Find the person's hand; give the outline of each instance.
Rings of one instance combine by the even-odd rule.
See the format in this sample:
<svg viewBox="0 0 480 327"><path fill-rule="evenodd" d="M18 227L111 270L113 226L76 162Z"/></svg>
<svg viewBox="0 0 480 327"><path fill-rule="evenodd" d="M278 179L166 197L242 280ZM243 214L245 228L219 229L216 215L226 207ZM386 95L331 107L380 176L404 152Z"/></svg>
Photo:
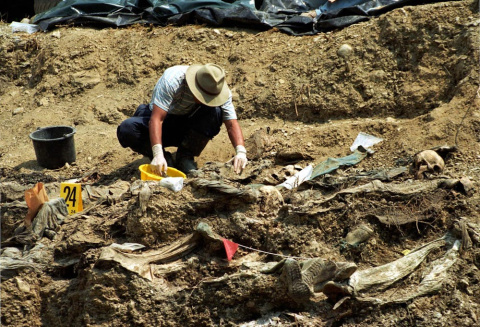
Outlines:
<svg viewBox="0 0 480 327"><path fill-rule="evenodd" d="M153 155L153 159L151 163L152 172L158 175L161 175L166 174L167 170L168 167L167 162L164 156L162 146L161 144L155 144L152 148Z"/></svg>
<svg viewBox="0 0 480 327"><path fill-rule="evenodd" d="M238 174L240 174L246 166L248 162L248 160L246 156L246 150L244 146L240 145L236 146L236 154L234 158L233 159L233 165L234 171Z"/></svg>

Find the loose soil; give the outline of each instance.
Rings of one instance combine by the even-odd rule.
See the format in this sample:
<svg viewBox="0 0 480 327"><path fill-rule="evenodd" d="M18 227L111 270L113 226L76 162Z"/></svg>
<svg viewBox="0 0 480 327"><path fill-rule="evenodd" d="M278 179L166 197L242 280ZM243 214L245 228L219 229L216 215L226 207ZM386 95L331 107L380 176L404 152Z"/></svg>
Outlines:
<svg viewBox="0 0 480 327"><path fill-rule="evenodd" d="M132 185L141 177L137 167L149 160L119 145L115 135L118 123L132 115L138 105L149 101L154 84L165 69L173 65L214 62L225 68L251 161L241 176L233 174L226 163L234 153L224 127L198 159L202 179L222 182L238 189L251 184L278 185L290 170L283 168L291 163L302 167L351 154L350 147L360 131L383 138L370 155L353 167L342 168L294 191L281 190L284 203L250 200L200 187L190 178L178 194L157 186L142 215L136 194L130 191L97 206L84 194L86 212L66 219L52 240L45 237L38 242L49 249L44 270L21 269L12 277L2 279L2 326L251 326L260 325L317 326L472 326L480 324L480 249L478 244L461 254L438 292L400 304L368 305L350 299L337 308L321 293L306 303L298 303L288 296L275 276L247 277L246 263L280 260L276 257L241 247L229 263L223 253L212 253L200 248L179 260L183 269L166 268L151 281L119 266L107 267L96 265L101 249L113 243L135 242L156 250L194 231L199 222L206 222L217 234L244 246L277 254L355 262L361 270L400 259L403 250L411 250L445 234L461 216L474 224L480 224L480 198L476 188L480 176L479 45L478 1L464 0L399 8L351 27L311 36L295 37L273 30L262 32L240 28L132 26L124 28L60 27L46 33L12 33L7 23L0 23L0 170L2 240L10 238L27 213L23 191L43 181L50 199L58 197L61 182L79 178L85 186L112 188ZM444 145L457 147L446 159L445 171L431 178L468 178L475 185L472 193L443 189L406 198L379 193L346 195L324 206L315 200L339 190L367 183L364 179L351 178L408 164L418 151ZM76 162L53 171L39 167L29 134L40 127L62 125L75 126ZM360 223L370 224L375 236L357 248L345 250L341 245L347 233ZM380 210L417 218L415 222L397 226L383 224L371 214ZM413 175L408 172L384 183L398 184L412 182ZM420 271L395 284L406 286L421 279ZM344 43L354 49L346 59L336 53ZM282 161L286 153L295 159L290 162ZM225 282L208 282L223 276ZM434 253L429 262L445 252Z"/></svg>

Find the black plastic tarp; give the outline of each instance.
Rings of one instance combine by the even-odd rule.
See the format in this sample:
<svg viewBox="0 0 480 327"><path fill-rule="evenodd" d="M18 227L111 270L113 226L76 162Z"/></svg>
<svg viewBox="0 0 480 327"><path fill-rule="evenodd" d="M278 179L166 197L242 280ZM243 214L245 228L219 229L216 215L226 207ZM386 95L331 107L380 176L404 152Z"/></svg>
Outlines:
<svg viewBox="0 0 480 327"><path fill-rule="evenodd" d="M34 23L39 25L42 30L49 30L60 24L75 24L117 26L124 26L138 23L145 24L168 25L203 24L213 26L233 26L264 30L275 27L284 32L294 35L308 35L347 26L364 20L397 7L435 1L393 0L337 0L333 2L325 0L176 0L63 0L55 7L34 17ZM300 16L301 13L317 9L320 13L315 19Z"/></svg>

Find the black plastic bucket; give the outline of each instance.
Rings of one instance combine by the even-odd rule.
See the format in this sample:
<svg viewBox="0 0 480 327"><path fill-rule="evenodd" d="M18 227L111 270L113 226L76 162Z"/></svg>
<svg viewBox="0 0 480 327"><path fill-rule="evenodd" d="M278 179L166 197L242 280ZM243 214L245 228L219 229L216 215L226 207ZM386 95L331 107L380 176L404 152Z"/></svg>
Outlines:
<svg viewBox="0 0 480 327"><path fill-rule="evenodd" d="M74 135L76 131L73 127L65 126L49 126L51 127L40 128L30 134L29 136L32 140L38 164L44 168L55 169L62 167L67 163L73 163L76 159L76 154L74 140Z"/></svg>

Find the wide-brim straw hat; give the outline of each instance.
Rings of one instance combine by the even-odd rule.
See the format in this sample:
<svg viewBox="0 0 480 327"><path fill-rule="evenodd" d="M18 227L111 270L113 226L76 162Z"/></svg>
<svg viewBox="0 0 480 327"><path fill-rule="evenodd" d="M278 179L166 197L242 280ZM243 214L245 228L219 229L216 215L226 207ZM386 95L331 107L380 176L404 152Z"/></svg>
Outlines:
<svg viewBox="0 0 480 327"><path fill-rule="evenodd" d="M197 100L206 105L212 107L220 106L228 100L230 93L230 91L225 80L225 73L222 67L209 63L204 65L196 64L189 67L186 72L186 80L189 88Z"/></svg>

